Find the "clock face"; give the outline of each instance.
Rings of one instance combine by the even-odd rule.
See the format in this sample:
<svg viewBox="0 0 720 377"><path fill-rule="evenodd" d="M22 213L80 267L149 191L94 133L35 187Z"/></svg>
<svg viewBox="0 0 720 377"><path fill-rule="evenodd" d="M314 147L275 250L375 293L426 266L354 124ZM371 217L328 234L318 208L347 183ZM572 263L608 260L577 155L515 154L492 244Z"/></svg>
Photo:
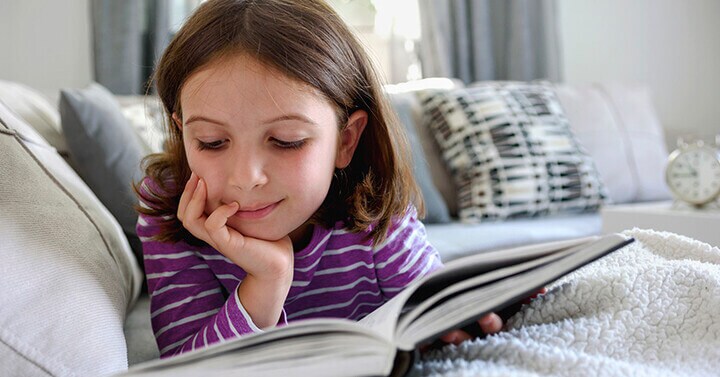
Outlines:
<svg viewBox="0 0 720 377"><path fill-rule="evenodd" d="M720 157L717 151L711 148L698 146L692 146L681 150L676 150L671 154L666 171L666 180L671 190L678 199L694 204L704 204L713 200L720 194Z"/></svg>

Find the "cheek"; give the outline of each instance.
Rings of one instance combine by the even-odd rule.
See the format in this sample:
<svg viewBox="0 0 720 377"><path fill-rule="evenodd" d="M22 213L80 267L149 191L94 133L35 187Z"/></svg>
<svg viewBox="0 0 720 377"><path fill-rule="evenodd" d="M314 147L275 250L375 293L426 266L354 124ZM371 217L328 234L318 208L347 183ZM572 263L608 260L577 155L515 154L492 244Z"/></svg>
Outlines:
<svg viewBox="0 0 720 377"><path fill-rule="evenodd" d="M288 174L293 176L295 181L299 183L297 189L303 192L307 195L318 195L319 193L326 194L333 176L334 168L334 151L331 151L326 148L317 151L303 158L302 161L298 161Z"/></svg>
<svg viewBox="0 0 720 377"><path fill-rule="evenodd" d="M196 151L188 150L187 155L188 164L191 171L193 172L205 181L207 189L207 204L210 210L216 209L222 195L221 191L222 187L220 183L222 180L222 175L220 169L212 168L217 164Z"/></svg>

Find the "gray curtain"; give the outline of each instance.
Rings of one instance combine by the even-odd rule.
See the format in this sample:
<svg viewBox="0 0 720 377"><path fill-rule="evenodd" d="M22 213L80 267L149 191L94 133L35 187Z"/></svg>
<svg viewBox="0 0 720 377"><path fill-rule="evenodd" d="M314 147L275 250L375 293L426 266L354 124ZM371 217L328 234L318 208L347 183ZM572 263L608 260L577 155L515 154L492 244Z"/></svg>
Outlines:
<svg viewBox="0 0 720 377"><path fill-rule="evenodd" d="M152 72L154 64L173 35L170 26L170 0L92 0L90 4L93 29L95 80L115 94L145 94L148 80Z"/></svg>
<svg viewBox="0 0 720 377"><path fill-rule="evenodd" d="M518 80L527 81L536 79L561 80L561 74L557 9L555 0L419 0L422 34L420 44L420 55L424 77L455 77L466 83L483 80Z"/></svg>

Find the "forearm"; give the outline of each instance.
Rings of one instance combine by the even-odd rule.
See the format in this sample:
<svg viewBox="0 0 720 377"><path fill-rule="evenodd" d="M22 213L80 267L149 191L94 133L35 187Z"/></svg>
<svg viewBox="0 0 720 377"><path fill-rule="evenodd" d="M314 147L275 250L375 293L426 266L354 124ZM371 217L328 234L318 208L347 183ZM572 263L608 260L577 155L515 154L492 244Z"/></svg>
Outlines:
<svg viewBox="0 0 720 377"><path fill-rule="evenodd" d="M242 305L250 316L257 327L261 329L274 326L276 325L281 315L284 303L289 291L292 281L292 273L290 276L286 276L270 280L265 280L259 279L251 275L247 275L238 287L237 292L238 298Z"/></svg>

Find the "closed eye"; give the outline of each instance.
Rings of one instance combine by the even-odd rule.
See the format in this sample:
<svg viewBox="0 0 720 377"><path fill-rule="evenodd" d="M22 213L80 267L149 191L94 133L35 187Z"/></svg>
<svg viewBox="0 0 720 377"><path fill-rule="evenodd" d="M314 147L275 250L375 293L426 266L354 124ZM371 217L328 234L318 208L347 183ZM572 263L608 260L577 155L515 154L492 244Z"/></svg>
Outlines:
<svg viewBox="0 0 720 377"><path fill-rule="evenodd" d="M299 149L305 144L306 140L302 139L294 141L285 141L274 138L270 140L278 147L284 149Z"/></svg>
<svg viewBox="0 0 720 377"><path fill-rule="evenodd" d="M210 142L204 142L200 140L197 140L197 148L200 150L217 150L221 148L225 145L226 140L218 140Z"/></svg>

